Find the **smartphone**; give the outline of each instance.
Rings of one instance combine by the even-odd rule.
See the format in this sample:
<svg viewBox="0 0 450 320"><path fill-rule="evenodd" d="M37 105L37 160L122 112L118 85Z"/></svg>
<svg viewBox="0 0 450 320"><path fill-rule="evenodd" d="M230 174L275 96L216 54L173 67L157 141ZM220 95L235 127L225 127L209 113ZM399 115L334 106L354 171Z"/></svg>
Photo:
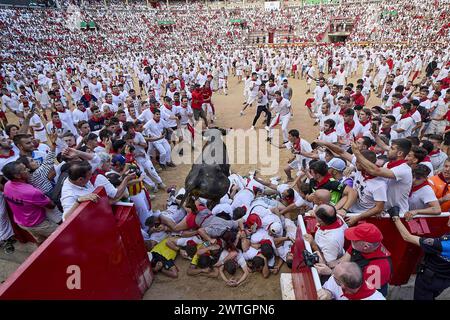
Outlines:
<svg viewBox="0 0 450 320"><path fill-rule="evenodd" d="M372 122L371 129L373 133L378 133L378 126L376 122Z"/></svg>

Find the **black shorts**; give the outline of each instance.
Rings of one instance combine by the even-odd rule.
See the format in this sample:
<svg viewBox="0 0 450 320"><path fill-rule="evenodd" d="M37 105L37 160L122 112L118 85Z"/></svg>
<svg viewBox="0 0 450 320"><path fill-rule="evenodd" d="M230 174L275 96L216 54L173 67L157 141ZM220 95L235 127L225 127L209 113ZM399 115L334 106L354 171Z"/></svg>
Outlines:
<svg viewBox="0 0 450 320"><path fill-rule="evenodd" d="M175 266L174 261L172 260L168 260L157 252L151 252L152 256L152 265L156 265L157 262L162 262L163 264L164 269L168 270L173 267Z"/></svg>

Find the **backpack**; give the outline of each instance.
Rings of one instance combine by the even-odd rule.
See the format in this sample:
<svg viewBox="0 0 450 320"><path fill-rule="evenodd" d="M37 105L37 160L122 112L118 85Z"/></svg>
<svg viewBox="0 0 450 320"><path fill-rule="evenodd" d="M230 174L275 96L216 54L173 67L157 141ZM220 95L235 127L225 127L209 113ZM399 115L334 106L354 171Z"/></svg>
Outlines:
<svg viewBox="0 0 450 320"><path fill-rule="evenodd" d="M65 180L67 179L68 175L68 170L69 166L70 165L66 164L62 166L61 171L61 172L55 185L49 196L50 198L55 204L62 213L63 209L60 201L62 188Z"/></svg>

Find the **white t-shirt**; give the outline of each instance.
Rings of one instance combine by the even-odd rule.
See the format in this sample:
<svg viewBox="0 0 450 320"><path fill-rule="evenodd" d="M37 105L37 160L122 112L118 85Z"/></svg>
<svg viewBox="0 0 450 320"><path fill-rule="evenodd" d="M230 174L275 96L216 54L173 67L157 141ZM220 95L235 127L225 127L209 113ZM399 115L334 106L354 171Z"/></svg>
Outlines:
<svg viewBox="0 0 450 320"><path fill-rule="evenodd" d="M401 215L407 212L409 208L409 203L408 203L412 182L412 171L406 162L398 166L389 169L394 172L395 178L393 179L386 179L387 183L387 190L390 190L387 194L387 201L385 205L385 211L395 206L399 206ZM388 163L386 163L384 167L387 168Z"/></svg>
<svg viewBox="0 0 450 320"><path fill-rule="evenodd" d="M409 198L409 210L415 210L427 208L429 203L433 201L437 201L437 198L433 190L430 186L425 186L421 188L412 193L410 197Z"/></svg>
<svg viewBox="0 0 450 320"><path fill-rule="evenodd" d="M334 300L349 300L343 294L342 288L337 284L333 276L331 276L324 284L321 288L329 290L332 294ZM360 300L385 300L385 298L379 291L375 290L375 292L370 296Z"/></svg>
<svg viewBox="0 0 450 320"><path fill-rule="evenodd" d="M353 187L358 193L358 197L357 201L349 210L349 212L356 213L362 213L374 207L376 202L380 201L385 202L387 201L387 197L386 182L384 178L378 177L373 178L369 179L364 179L364 178L359 170L355 175L354 183Z"/></svg>
<svg viewBox="0 0 450 320"><path fill-rule="evenodd" d="M300 195L295 189L293 189L294 193L294 202L297 207L301 207L303 205L307 204L307 203ZM280 195L285 191L290 188L290 186L286 184L281 184L277 186L277 191Z"/></svg>
<svg viewBox="0 0 450 320"><path fill-rule="evenodd" d="M346 223L338 215L337 218L341 220L342 224L340 227L333 229L328 229L322 230L320 227L317 231L315 235L315 241L319 247L323 254L326 261L329 262L333 261L341 257L344 253L344 243L345 239L344 234L345 231L348 227Z"/></svg>

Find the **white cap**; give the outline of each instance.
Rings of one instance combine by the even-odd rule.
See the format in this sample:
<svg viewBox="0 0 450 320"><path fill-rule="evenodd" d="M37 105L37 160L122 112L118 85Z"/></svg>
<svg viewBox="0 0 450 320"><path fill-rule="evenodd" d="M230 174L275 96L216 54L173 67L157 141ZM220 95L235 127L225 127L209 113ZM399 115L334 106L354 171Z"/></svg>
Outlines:
<svg viewBox="0 0 450 320"><path fill-rule="evenodd" d="M283 230L281 223L277 222L275 222L270 225L269 230L272 234L277 235L281 235L282 233L282 228Z"/></svg>
<svg viewBox="0 0 450 320"><path fill-rule="evenodd" d="M176 197L180 196L181 195L185 195L186 191L185 188L180 188L176 195Z"/></svg>
<svg viewBox="0 0 450 320"><path fill-rule="evenodd" d="M328 167L329 167L341 172L345 170L346 166L346 162L339 158L332 158L328 163Z"/></svg>

